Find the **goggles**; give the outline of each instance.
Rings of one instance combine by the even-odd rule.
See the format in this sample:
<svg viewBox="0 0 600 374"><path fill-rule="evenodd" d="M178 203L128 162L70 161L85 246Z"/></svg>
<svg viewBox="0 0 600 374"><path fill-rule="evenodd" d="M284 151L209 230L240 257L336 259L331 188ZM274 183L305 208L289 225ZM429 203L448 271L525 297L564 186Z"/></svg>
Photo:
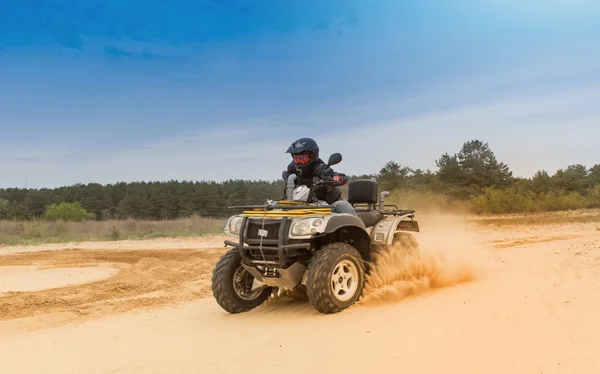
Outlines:
<svg viewBox="0 0 600 374"><path fill-rule="evenodd" d="M296 165L304 165L310 161L311 159L311 154L294 154L293 156L293 160Z"/></svg>

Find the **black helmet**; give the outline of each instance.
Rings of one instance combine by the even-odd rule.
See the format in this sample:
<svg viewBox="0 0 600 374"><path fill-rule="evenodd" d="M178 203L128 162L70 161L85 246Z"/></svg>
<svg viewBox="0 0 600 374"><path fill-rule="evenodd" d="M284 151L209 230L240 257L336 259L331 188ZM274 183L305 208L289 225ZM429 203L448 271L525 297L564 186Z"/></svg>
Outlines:
<svg viewBox="0 0 600 374"><path fill-rule="evenodd" d="M303 171L311 168L314 163L316 163L319 158L319 148L317 144L313 139L309 138L300 138L291 144L285 153L289 153L292 155L294 164L298 175L302 175Z"/></svg>

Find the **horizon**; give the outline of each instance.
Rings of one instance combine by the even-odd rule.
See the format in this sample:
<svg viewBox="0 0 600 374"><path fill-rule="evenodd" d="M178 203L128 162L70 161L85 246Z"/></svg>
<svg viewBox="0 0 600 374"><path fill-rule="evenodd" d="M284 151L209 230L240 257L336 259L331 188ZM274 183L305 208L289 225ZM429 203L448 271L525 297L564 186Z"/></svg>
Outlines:
<svg viewBox="0 0 600 374"><path fill-rule="evenodd" d="M169 183L173 182L178 183L205 183L209 184L213 183L220 184L231 182L236 182L241 181L249 183L270 183L285 182L279 177L268 179L254 179L232 178L227 178L219 180L201 179L172 179L164 180L152 179L124 181L106 182L105 183L90 181L92 182L78 182L73 184L36 187L31 187L27 186L27 180L24 187L17 186L1 187L0 189L6 190L11 189L25 189L34 190L70 188L79 185L93 185L98 184L105 187L112 186L123 183L130 184L154 184ZM543 169L539 169L533 174L529 176L515 176L513 172L512 178L519 179L532 180L536 173L541 172L545 172L552 177L554 173ZM360 174L352 174L344 173L349 177L353 178L360 177L369 177L376 176L380 171ZM437 170L428 169L424 170L420 169L412 168L408 165L401 164L402 167L407 167L412 170L408 177L413 176L413 172L419 170L424 173L429 173L436 174ZM600 162L594 165L572 164L556 170L566 170L567 166L582 165L589 171L592 167L600 165ZM510 171L512 172L510 165L507 165ZM396 162L393 159L388 161Z"/></svg>
<svg viewBox="0 0 600 374"><path fill-rule="evenodd" d="M284 152L292 141L308 135L320 144L322 160L339 151L345 159L333 169L351 175L374 174L390 160L415 169L436 171L435 160L445 153L456 154L464 142L477 139L489 144L498 161L507 164L515 177L531 178L540 169L552 174L573 164L599 165L600 118L600 51L592 47L600 42L600 4L585 0L520 3L515 0L477 4L462 0L449 4L437 0L424 4L367 4L356 0L289 3L266 1L257 4L240 1L218 4L212 1L162 3L118 0L73 5L61 0L44 0L33 3L17 3L0 10L0 79L1 141L1 188L43 188L56 188L73 184L170 181L277 180L291 159Z"/></svg>

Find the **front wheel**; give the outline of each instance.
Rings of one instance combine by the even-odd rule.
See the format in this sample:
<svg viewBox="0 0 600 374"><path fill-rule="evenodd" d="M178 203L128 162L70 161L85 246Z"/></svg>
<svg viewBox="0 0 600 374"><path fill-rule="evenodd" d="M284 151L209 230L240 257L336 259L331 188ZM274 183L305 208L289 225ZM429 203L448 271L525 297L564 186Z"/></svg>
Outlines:
<svg viewBox="0 0 600 374"><path fill-rule="evenodd" d="M218 304L226 311L230 313L239 313L248 311L260 305L267 300L272 291L271 287L262 288L252 291L252 287L254 278L241 264L241 257L237 249L231 249L220 258L215 267L212 276L212 292Z"/></svg>
<svg viewBox="0 0 600 374"><path fill-rule="evenodd" d="M356 302L362 294L365 281L365 267L360 254L354 247L345 243L336 242L328 245L317 251L309 266L307 282L307 295L313 307L319 312L325 314L335 313L347 308Z"/></svg>

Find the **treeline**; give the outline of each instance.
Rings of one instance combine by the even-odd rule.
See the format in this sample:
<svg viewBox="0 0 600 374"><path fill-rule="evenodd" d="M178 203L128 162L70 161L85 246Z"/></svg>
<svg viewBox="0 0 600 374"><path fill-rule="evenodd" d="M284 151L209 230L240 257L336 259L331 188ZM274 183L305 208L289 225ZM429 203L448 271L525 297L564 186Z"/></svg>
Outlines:
<svg viewBox="0 0 600 374"><path fill-rule="evenodd" d="M268 198L283 197L284 186L283 182L231 180L223 183L178 181L122 183L105 185L95 184L81 184L53 189L0 189L0 219L29 219L43 217L47 208L55 204L77 202L97 220L129 218L158 220L165 219L173 219L198 215L205 217L223 217L232 215L227 206L251 203L262 203Z"/></svg>
<svg viewBox="0 0 600 374"><path fill-rule="evenodd" d="M479 140L473 140L463 144L462 148L455 154L443 154L436 162L437 170L415 170L392 161L388 162L375 175L378 179L380 190L397 191L396 196L405 190L413 193L437 194L453 201L465 202L476 213L503 213L545 211L600 207L600 163L589 168L583 165L571 165L550 175L542 169L530 178L515 178L507 165L497 160L489 145ZM79 203L90 215L85 217L100 220L120 218L153 219L173 219L197 215L205 217L225 217L231 214L227 207L233 205L264 203L268 199L284 198L284 184L283 180L265 181L230 180L224 183L183 181L118 183L113 185L81 184L53 189L0 189L0 219L26 220L43 217L49 208L61 203ZM353 179L371 177L366 175L349 177Z"/></svg>

